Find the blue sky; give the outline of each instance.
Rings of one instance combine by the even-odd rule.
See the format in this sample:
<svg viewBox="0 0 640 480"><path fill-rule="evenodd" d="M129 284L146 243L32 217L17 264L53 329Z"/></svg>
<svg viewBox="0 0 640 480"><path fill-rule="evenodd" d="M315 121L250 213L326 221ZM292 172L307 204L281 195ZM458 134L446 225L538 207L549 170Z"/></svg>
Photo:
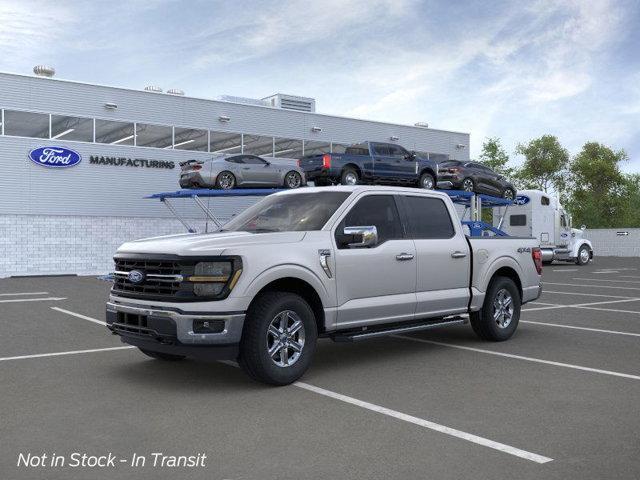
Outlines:
<svg viewBox="0 0 640 480"><path fill-rule="evenodd" d="M516 144L546 133L555 134L572 153L577 153L584 142L594 140L628 152L630 159L623 169L640 173L640 0L518 1L514 2L381 0L260 1L179 1L165 0L69 2L0 0L0 71L30 73L34 64L54 64L59 78L137 88L150 84L184 89L188 95L212 98L222 94L262 97L279 92L315 97L319 112L409 124L425 120L431 127L471 132L471 156L477 155L485 136L499 136L511 154Z"/></svg>

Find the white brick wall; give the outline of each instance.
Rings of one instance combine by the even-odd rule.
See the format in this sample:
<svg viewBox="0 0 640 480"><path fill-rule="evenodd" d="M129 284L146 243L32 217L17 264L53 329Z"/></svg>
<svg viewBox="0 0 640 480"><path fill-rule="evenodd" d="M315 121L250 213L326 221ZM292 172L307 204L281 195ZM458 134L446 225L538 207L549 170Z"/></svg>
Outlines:
<svg viewBox="0 0 640 480"><path fill-rule="evenodd" d="M82 274L87 275L104 274L113 270L112 257L118 246L129 240L175 233L184 233L185 229L178 220L162 218L118 217L59 216L23 215L0 215L0 278L16 275ZM204 222L188 220L199 231L203 231Z"/></svg>
<svg viewBox="0 0 640 480"><path fill-rule="evenodd" d="M639 257L640 257L640 228L620 228L616 229L587 229L584 237L592 242L595 256ZM628 232L628 235L618 235L623 232Z"/></svg>

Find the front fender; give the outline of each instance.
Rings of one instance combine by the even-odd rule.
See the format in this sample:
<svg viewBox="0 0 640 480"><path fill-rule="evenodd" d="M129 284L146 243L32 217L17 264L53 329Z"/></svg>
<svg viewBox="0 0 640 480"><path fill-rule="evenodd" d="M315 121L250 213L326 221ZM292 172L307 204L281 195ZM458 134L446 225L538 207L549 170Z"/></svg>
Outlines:
<svg viewBox="0 0 640 480"><path fill-rule="evenodd" d="M285 278L295 278L306 282L311 285L319 296L324 308L335 306L335 295L331 295L327 287L320 277L310 269L301 265L295 264L282 264L268 268L255 277L244 289L241 293L242 296L250 297L254 297L257 293L271 282Z"/></svg>
<svg viewBox="0 0 640 480"><path fill-rule="evenodd" d="M584 245L588 246L588 248L592 251L594 250L590 241L585 239L580 239L580 240L576 242L573 246L572 253L571 257L577 258L578 252L580 248Z"/></svg>

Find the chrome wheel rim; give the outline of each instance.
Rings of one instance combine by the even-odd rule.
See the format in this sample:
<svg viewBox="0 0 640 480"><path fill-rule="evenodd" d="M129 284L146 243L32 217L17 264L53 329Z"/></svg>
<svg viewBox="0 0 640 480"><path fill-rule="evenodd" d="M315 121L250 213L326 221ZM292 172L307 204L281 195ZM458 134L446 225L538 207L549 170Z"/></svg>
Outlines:
<svg viewBox="0 0 640 480"><path fill-rule="evenodd" d="M464 181L462 186L464 191L473 191L473 182L470 180L468 179L464 180Z"/></svg>
<svg viewBox="0 0 640 480"><path fill-rule="evenodd" d="M221 175L220 173L219 181L218 181L220 188L225 189L230 189L234 186L235 182L235 181L233 177L230 173L222 173Z"/></svg>
<svg viewBox="0 0 640 480"><path fill-rule="evenodd" d="M422 181L422 188L427 189L433 189L434 185L434 181L432 177L430 176L425 176Z"/></svg>
<svg viewBox="0 0 640 480"><path fill-rule="evenodd" d="M352 172L350 172L345 175L345 184L348 185L356 185L358 179L356 174Z"/></svg>
<svg viewBox="0 0 640 480"><path fill-rule="evenodd" d="M498 326L498 327L503 329L508 327L512 322L514 310L513 303L513 298L507 289L500 289L497 293L493 303L494 311L494 320Z"/></svg>
<svg viewBox="0 0 640 480"><path fill-rule="evenodd" d="M509 189L505 190L505 191L503 195L503 198L507 199L512 200L514 195L513 196L513 191Z"/></svg>
<svg viewBox="0 0 640 480"><path fill-rule="evenodd" d="M296 172L291 172L287 174L287 186L290 188L296 188L300 187L301 181L300 175Z"/></svg>
<svg viewBox="0 0 640 480"><path fill-rule="evenodd" d="M273 318L268 327L266 337L266 343L268 354L272 361L279 367L288 367L293 365L299 360L303 350L305 342L305 332L303 323L300 317L296 312L290 310L286 310L279 313Z"/></svg>
<svg viewBox="0 0 640 480"><path fill-rule="evenodd" d="M589 252L586 248L582 248L580 252L580 259L582 263L587 263L589 259Z"/></svg>

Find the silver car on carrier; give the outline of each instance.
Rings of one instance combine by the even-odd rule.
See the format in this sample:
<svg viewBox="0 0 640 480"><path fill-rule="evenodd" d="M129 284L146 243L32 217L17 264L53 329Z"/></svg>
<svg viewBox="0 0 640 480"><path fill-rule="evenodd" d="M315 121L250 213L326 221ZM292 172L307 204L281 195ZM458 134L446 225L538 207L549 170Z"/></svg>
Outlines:
<svg viewBox="0 0 640 480"><path fill-rule="evenodd" d="M207 188L230 189L241 187L281 187L293 189L306 185L306 180L304 172L297 164L296 159L262 157L249 154L220 155L208 160L191 160L181 163L180 188Z"/></svg>

